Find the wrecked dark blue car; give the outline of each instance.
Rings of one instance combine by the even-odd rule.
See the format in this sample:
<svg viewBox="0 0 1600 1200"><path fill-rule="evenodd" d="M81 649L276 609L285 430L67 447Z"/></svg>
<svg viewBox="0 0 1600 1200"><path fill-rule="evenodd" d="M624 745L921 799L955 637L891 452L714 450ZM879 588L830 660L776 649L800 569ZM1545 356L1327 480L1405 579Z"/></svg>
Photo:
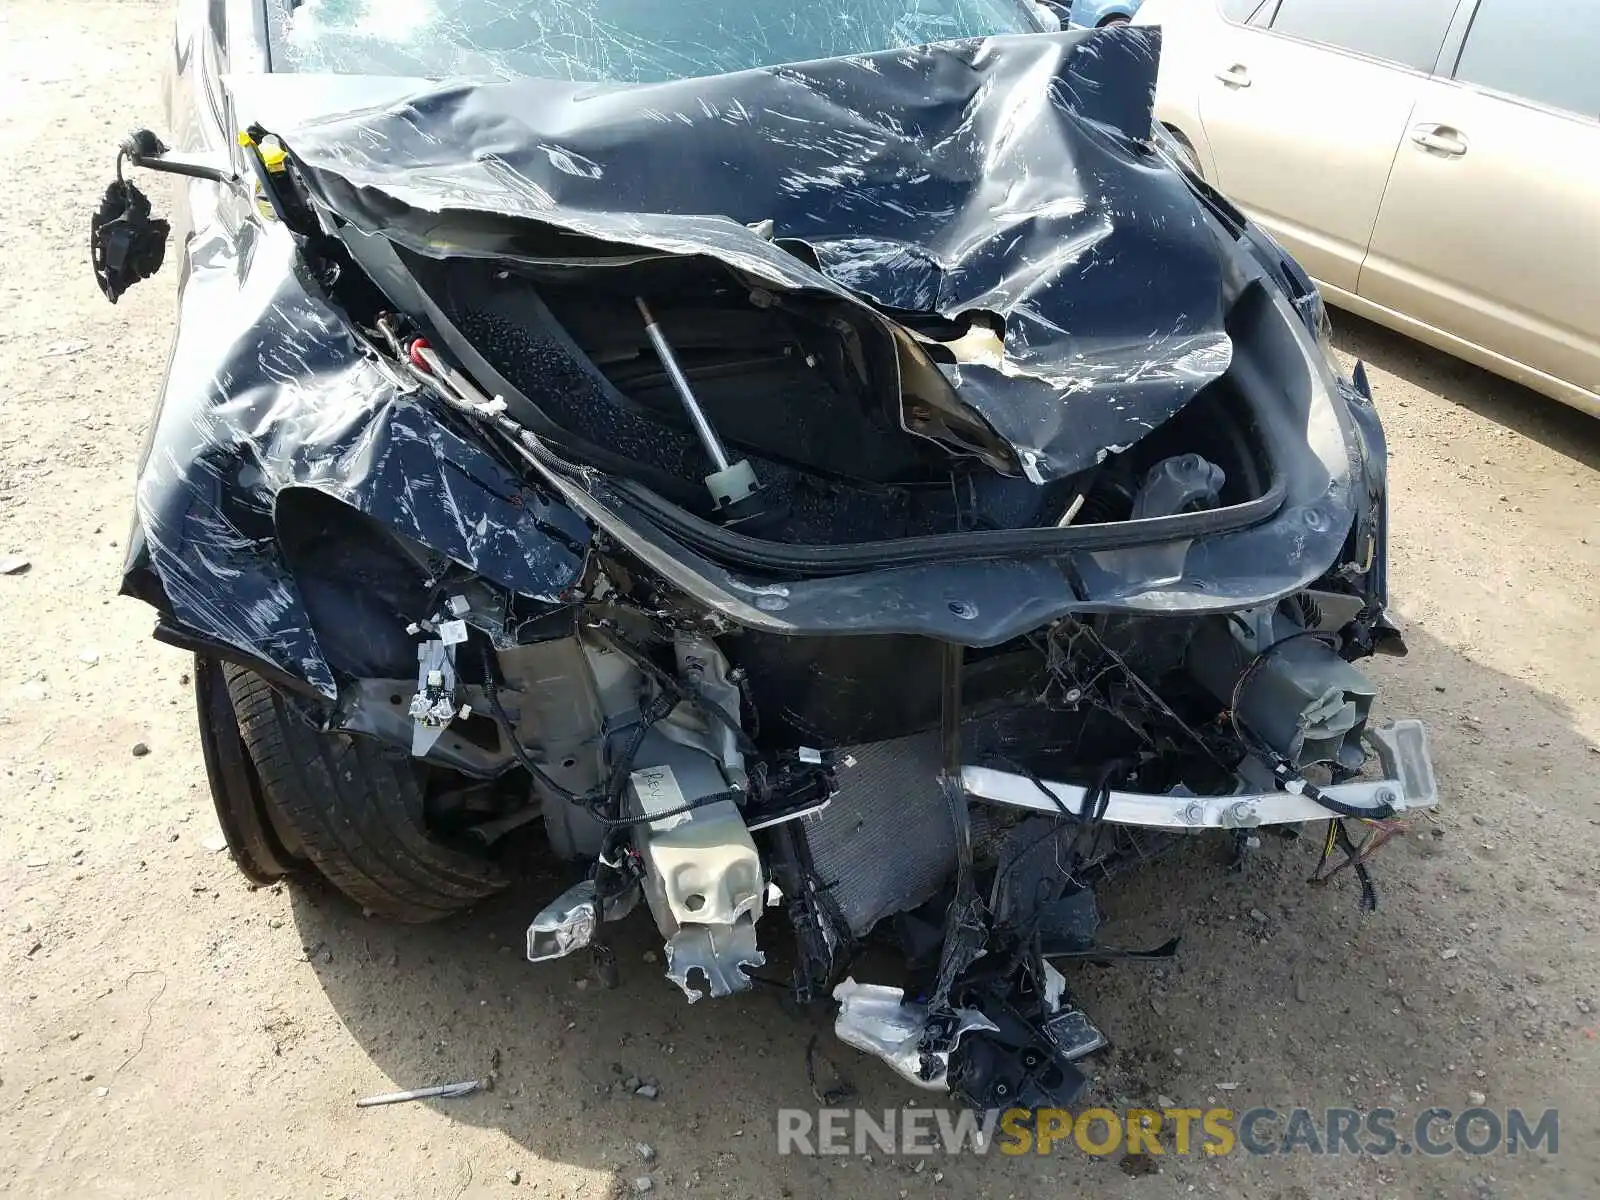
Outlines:
<svg viewBox="0 0 1600 1200"><path fill-rule="evenodd" d="M1105 1041L1066 991L1062 960L1162 956L1099 945L1092 883L1187 836L1212 833L1243 850L1258 825L1322 822L1330 869L1348 863L1375 904L1366 860L1404 814L1436 800L1422 725L1371 719L1374 690L1352 660L1405 648L1385 615L1385 445L1364 377L1344 378L1326 350L1326 314L1304 272L1159 145L1150 117L1159 30L1058 31L1041 7L1003 0L850 0L843 14L740 0L552 0L514 18L475 0L439 4L417 28L371 27L354 5L233 2L180 31L168 130L129 137L92 229L96 272L109 298L160 267L170 232L133 181L138 168L184 176L187 202L173 246L181 297L172 359L139 477L124 589L157 609L157 637L191 651L211 789L236 862L254 880L318 873L371 913L411 922L441 917L505 889L531 853L567 867L571 885L531 919L528 958L587 953L608 977L607 925L644 902L665 940L667 975L692 1000L735 992L778 950L798 1001L838 1001L837 1033L918 1084L986 1105L1065 1103L1084 1080L1074 1063ZM903 977L857 983L851 965L873 940L900 948Z"/></svg>

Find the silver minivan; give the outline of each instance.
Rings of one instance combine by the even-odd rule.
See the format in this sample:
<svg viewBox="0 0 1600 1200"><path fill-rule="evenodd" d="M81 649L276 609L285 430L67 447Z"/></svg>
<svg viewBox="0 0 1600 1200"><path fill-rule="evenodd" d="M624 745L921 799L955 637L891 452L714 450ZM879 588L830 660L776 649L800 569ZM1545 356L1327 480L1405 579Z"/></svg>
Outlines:
<svg viewBox="0 0 1600 1200"><path fill-rule="evenodd" d="M1135 21L1165 26L1157 113L1197 170L1281 241L1319 283L1329 301L1570 404L1600 416L1600 1L1553 4L1517 0L1146 0Z"/></svg>

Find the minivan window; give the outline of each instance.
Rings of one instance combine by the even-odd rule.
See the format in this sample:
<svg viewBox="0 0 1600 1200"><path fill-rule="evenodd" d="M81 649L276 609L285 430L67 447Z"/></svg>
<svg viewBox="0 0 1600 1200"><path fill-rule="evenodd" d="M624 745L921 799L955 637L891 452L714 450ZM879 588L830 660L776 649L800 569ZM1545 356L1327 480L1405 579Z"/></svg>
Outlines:
<svg viewBox="0 0 1600 1200"><path fill-rule="evenodd" d="M1481 0L1456 66L1456 79L1592 118L1600 118L1600 6L1571 4L1547 20L1529 20L1526 4L1509 0Z"/></svg>
<svg viewBox="0 0 1600 1200"><path fill-rule="evenodd" d="M1271 27L1274 31L1379 58L1420 71L1431 71L1457 7L1457 0L1282 0Z"/></svg>
<svg viewBox="0 0 1600 1200"><path fill-rule="evenodd" d="M1220 0L1220 7L1225 18L1239 24L1248 24L1260 14L1262 10L1276 3L1276 0Z"/></svg>

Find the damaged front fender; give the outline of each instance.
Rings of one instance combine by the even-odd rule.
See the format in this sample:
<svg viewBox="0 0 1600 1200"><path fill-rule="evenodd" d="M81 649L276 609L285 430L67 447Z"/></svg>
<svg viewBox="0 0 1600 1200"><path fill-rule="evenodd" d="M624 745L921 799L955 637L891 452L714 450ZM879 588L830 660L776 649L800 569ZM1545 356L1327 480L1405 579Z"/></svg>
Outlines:
<svg viewBox="0 0 1600 1200"><path fill-rule="evenodd" d="M365 658L371 630L341 617L373 615L373 566L351 557L352 537L328 536L342 520L367 523L389 536L415 567L414 585L424 593L453 563L513 596L558 605L583 570L590 536L589 526L486 450L481 439L451 426L386 369L310 278L291 235L278 224L229 223L227 206L191 239L170 372L138 474L136 513L122 588L163 613L165 637L260 666L333 699L342 658ZM317 600L297 575L296 566L345 581L345 587L316 589L330 604L358 604L359 611L335 608L318 621ZM414 669L414 651L400 621L395 630ZM296 563L286 547L302 547Z"/></svg>

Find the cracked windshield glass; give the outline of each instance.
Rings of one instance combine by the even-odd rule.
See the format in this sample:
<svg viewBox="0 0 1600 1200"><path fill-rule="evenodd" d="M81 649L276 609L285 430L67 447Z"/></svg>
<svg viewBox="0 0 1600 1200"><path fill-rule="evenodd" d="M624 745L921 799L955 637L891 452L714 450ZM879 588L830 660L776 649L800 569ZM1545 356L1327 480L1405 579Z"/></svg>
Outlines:
<svg viewBox="0 0 1600 1200"><path fill-rule="evenodd" d="M649 83L872 52L951 39L1039 30L1021 0L844 0L830 5L781 0L544 0L523 4L493 0L310 0L294 7L285 27L274 31L274 70L439 77L530 76L582 82Z"/></svg>

